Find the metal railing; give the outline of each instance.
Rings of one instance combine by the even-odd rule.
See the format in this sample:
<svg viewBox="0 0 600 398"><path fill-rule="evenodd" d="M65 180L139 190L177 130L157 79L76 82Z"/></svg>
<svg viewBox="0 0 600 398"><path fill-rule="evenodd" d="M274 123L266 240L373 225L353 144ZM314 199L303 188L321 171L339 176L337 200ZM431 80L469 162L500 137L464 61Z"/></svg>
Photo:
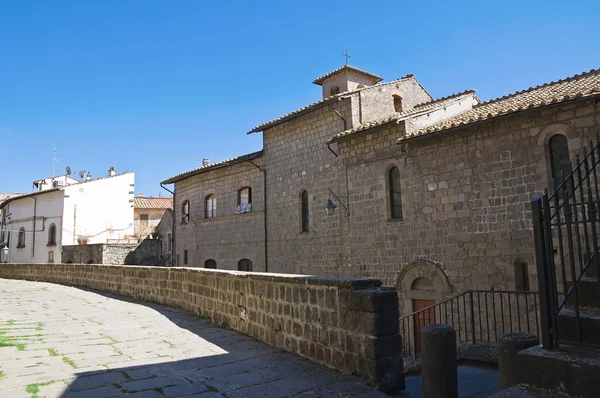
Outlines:
<svg viewBox="0 0 600 398"><path fill-rule="evenodd" d="M598 169L600 162L600 137L596 137L596 143L590 142L590 150L584 149L584 158L576 157L576 166L570 165L571 173L563 177L560 183L555 182L556 190L551 194L546 190L542 196L531 199L540 300L540 312L543 346L548 349L558 349L560 343L591 345L582 341L581 306L581 298L582 280L593 277L600 287L600 270L598 233L600 229L598 214L600 202L598 179ZM559 335L558 322L559 314L568 308L575 318L574 330L568 330L569 337Z"/></svg>
<svg viewBox="0 0 600 398"><path fill-rule="evenodd" d="M539 308L538 292L518 291L500 291L470 290L408 315L400 318L400 326L403 339L403 358L420 356L421 350L420 337L421 329L428 324L439 323L452 325L456 331L457 345L476 344L495 345L505 333L516 332L531 333L539 337L540 329L538 312Z"/></svg>

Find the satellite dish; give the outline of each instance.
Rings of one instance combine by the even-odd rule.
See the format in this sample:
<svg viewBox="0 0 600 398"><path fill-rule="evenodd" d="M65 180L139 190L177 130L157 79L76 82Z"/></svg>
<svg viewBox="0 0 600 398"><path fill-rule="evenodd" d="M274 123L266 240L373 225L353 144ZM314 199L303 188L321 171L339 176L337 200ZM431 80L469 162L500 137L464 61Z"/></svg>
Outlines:
<svg viewBox="0 0 600 398"><path fill-rule="evenodd" d="M72 171L70 167L68 166L66 166L66 173L67 175L71 175L72 173Z"/></svg>
<svg viewBox="0 0 600 398"><path fill-rule="evenodd" d="M85 175L84 171L80 171L79 173L79 177L83 179L85 176Z"/></svg>

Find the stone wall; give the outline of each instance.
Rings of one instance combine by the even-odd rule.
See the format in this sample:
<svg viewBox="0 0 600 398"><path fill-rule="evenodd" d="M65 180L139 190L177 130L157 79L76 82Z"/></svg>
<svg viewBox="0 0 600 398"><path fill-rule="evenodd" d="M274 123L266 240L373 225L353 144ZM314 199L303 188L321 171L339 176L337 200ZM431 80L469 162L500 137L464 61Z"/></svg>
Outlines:
<svg viewBox="0 0 600 398"><path fill-rule="evenodd" d="M0 277L59 283L85 287L178 307L210 319L217 324L227 326L259 340L344 372L360 375L386 389L404 389L404 381L398 318L398 298L395 289L380 287L381 282L376 280L309 277L305 276L249 273L188 268L57 264L3 264L0 268Z"/></svg>
<svg viewBox="0 0 600 398"><path fill-rule="evenodd" d="M139 243L131 244L120 243L116 244L100 244L78 245L62 246L62 258L64 263L85 264L107 264L148 265L164 265L164 261L161 258L161 241L158 239L146 239Z"/></svg>
<svg viewBox="0 0 600 398"><path fill-rule="evenodd" d="M182 266L204 267L205 261L210 259L216 261L218 269L238 270L238 260L247 259L253 262L253 271L265 271L264 228L264 179L261 171L249 162L243 162L232 166L193 176L175 184L176 192L174 205L176 230L175 265ZM238 190L249 186L252 190L252 212L236 214L238 200ZM212 193L216 199L216 218L206 218L205 209L205 198ZM190 203L190 220L184 230L180 228L183 204L187 199ZM252 161L258 165L262 165L262 159L258 158ZM187 264L185 261L187 251Z"/></svg>

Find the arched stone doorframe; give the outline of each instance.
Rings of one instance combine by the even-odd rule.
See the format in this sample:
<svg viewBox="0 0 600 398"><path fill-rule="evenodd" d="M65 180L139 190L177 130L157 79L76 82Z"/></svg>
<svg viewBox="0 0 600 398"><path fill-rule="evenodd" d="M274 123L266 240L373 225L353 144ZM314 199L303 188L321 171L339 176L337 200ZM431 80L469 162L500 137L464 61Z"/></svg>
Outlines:
<svg viewBox="0 0 600 398"><path fill-rule="evenodd" d="M440 265L428 260L416 260L405 266L398 274L395 279L395 286L401 298L401 316L407 315L413 312L413 300L432 300L438 302L450 296L453 288L446 274L443 270ZM420 278L427 278L433 285L433 290L417 290L413 289L413 283Z"/></svg>

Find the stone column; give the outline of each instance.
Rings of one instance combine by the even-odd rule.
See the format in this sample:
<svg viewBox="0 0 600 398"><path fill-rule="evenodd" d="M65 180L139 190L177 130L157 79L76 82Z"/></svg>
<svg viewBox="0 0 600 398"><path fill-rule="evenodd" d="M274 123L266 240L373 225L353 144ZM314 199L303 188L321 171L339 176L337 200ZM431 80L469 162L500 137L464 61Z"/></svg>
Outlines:
<svg viewBox="0 0 600 398"><path fill-rule="evenodd" d="M457 356L456 333L453 327L443 324L433 324L424 327L421 332L421 344L422 392L424 398L458 398L457 366Z"/></svg>
<svg viewBox="0 0 600 398"><path fill-rule="evenodd" d="M534 335L527 333L506 333L501 339L498 348L498 363L500 378L500 388L503 390L513 386L519 384L517 368L516 355L519 351L539 344L539 339Z"/></svg>

